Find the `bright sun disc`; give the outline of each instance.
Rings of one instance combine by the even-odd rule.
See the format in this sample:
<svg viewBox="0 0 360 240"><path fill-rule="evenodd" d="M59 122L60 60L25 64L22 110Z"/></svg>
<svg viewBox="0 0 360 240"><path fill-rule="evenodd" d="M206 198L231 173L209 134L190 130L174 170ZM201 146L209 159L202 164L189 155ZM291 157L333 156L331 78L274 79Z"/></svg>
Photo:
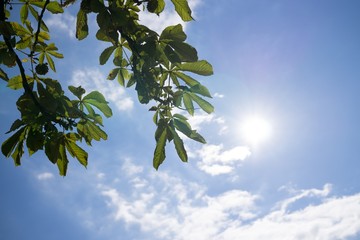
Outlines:
<svg viewBox="0 0 360 240"><path fill-rule="evenodd" d="M242 127L242 133L246 140L253 144L259 143L269 138L269 137L271 133L271 127L269 123L265 120L259 117L249 117L244 123Z"/></svg>

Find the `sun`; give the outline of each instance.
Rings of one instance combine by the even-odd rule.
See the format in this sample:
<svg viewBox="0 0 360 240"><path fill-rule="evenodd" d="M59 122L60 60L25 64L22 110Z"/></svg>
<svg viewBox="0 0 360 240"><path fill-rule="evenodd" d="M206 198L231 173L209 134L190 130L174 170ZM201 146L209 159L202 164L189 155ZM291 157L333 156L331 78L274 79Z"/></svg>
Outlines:
<svg viewBox="0 0 360 240"><path fill-rule="evenodd" d="M269 122L263 118L258 116L249 116L241 125L241 133L242 135L248 143L253 144L257 144L262 142L268 139L271 135L271 126Z"/></svg>

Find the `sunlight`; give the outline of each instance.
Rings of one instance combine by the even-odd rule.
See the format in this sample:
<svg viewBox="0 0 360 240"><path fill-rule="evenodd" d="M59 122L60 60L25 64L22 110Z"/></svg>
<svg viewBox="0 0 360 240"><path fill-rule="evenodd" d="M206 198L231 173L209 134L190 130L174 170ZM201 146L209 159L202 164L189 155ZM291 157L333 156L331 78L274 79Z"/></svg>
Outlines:
<svg viewBox="0 0 360 240"><path fill-rule="evenodd" d="M258 116L251 116L247 118L246 118L244 122L241 125L241 133L242 135L245 139L247 141L251 144L257 144L262 142L266 140L270 137L271 133L271 126L268 121Z"/></svg>

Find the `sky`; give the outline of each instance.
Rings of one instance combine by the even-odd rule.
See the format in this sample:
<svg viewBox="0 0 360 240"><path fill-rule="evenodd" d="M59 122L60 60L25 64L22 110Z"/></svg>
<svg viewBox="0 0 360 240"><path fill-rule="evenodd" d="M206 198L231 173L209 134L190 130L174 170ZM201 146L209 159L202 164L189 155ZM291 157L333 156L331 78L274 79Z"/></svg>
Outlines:
<svg viewBox="0 0 360 240"><path fill-rule="evenodd" d="M11 159L0 156L0 239L81 239L178 240L287 239L291 240L314 239L321 240L360 239L360 66L360 28L359 1L311 0L295 1L273 0L191 0L195 21L183 24L190 44L197 48L200 59L207 59L214 67L214 76L197 78L212 92L215 111L211 116L199 111L189 121L208 140L205 146L186 139L185 143L189 156L189 163L181 163L172 146L167 148L167 158L157 172L152 166L152 158L155 145L154 133L155 129L149 107L138 103L134 88L124 89L114 82L105 79L112 65L99 66L98 55L109 45L95 41L96 24L91 17L89 38L80 42L74 38L76 7L70 7L61 15L45 15L45 21L50 28L52 38L66 58L56 62L57 73L53 76L65 85L81 85L89 91L97 89L103 93L113 109L113 117L104 121L109 140L94 143L92 148L85 148L89 153L89 163L86 170L75 159L71 159L66 177L59 176L57 168L40 152L30 157L25 153L21 166L15 167ZM1 143L8 137L5 133L18 115L15 103L21 92L8 89L2 80L0 90L3 99L0 103L0 137ZM142 14L142 22L160 32L165 26L180 23L170 4L160 18ZM19 9L15 4L13 12Z"/></svg>

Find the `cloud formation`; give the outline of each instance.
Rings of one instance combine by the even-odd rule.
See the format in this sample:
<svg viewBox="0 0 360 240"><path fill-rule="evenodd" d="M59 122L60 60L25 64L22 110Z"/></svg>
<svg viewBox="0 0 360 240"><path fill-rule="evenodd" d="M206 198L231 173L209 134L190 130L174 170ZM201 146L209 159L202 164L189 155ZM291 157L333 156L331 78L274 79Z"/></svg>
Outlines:
<svg viewBox="0 0 360 240"><path fill-rule="evenodd" d="M110 186L101 186L101 193L106 199L108 206L112 211L111 217L116 222L112 224L125 224L129 226L138 225L143 234L158 239L184 240L188 239L209 240L246 239L257 240L268 239L272 240L285 239L301 240L306 239L322 239L326 240L345 239L360 232L360 193L351 196L335 197L330 197L331 185L327 184L321 189L308 189L298 190L290 196L276 203L276 207L266 211L260 211L260 203L267 200L260 195L239 189L234 189L210 196L205 186L175 177L167 173L159 172L153 175L136 176L149 184L134 191L130 194L126 194L118 188ZM294 204L302 199L310 202L304 207L300 207L290 210L290 204Z"/></svg>
<svg viewBox="0 0 360 240"><path fill-rule="evenodd" d="M53 173L47 172L43 172L45 173L41 173L36 176L38 180L46 180L50 179L54 177Z"/></svg>
<svg viewBox="0 0 360 240"><path fill-rule="evenodd" d="M59 31L65 32L69 37L75 39L76 21L76 17L75 17L67 12L62 13L64 14L51 14L50 17L45 20L46 23L48 27L53 29Z"/></svg>
<svg viewBox="0 0 360 240"><path fill-rule="evenodd" d="M197 165L203 171L211 175L217 175L229 173L233 171L235 166L242 162L251 155L250 149L245 146L237 146L228 150L223 150L224 148L223 144L218 145L208 144L203 146L200 150L197 151L197 155L200 159Z"/></svg>

